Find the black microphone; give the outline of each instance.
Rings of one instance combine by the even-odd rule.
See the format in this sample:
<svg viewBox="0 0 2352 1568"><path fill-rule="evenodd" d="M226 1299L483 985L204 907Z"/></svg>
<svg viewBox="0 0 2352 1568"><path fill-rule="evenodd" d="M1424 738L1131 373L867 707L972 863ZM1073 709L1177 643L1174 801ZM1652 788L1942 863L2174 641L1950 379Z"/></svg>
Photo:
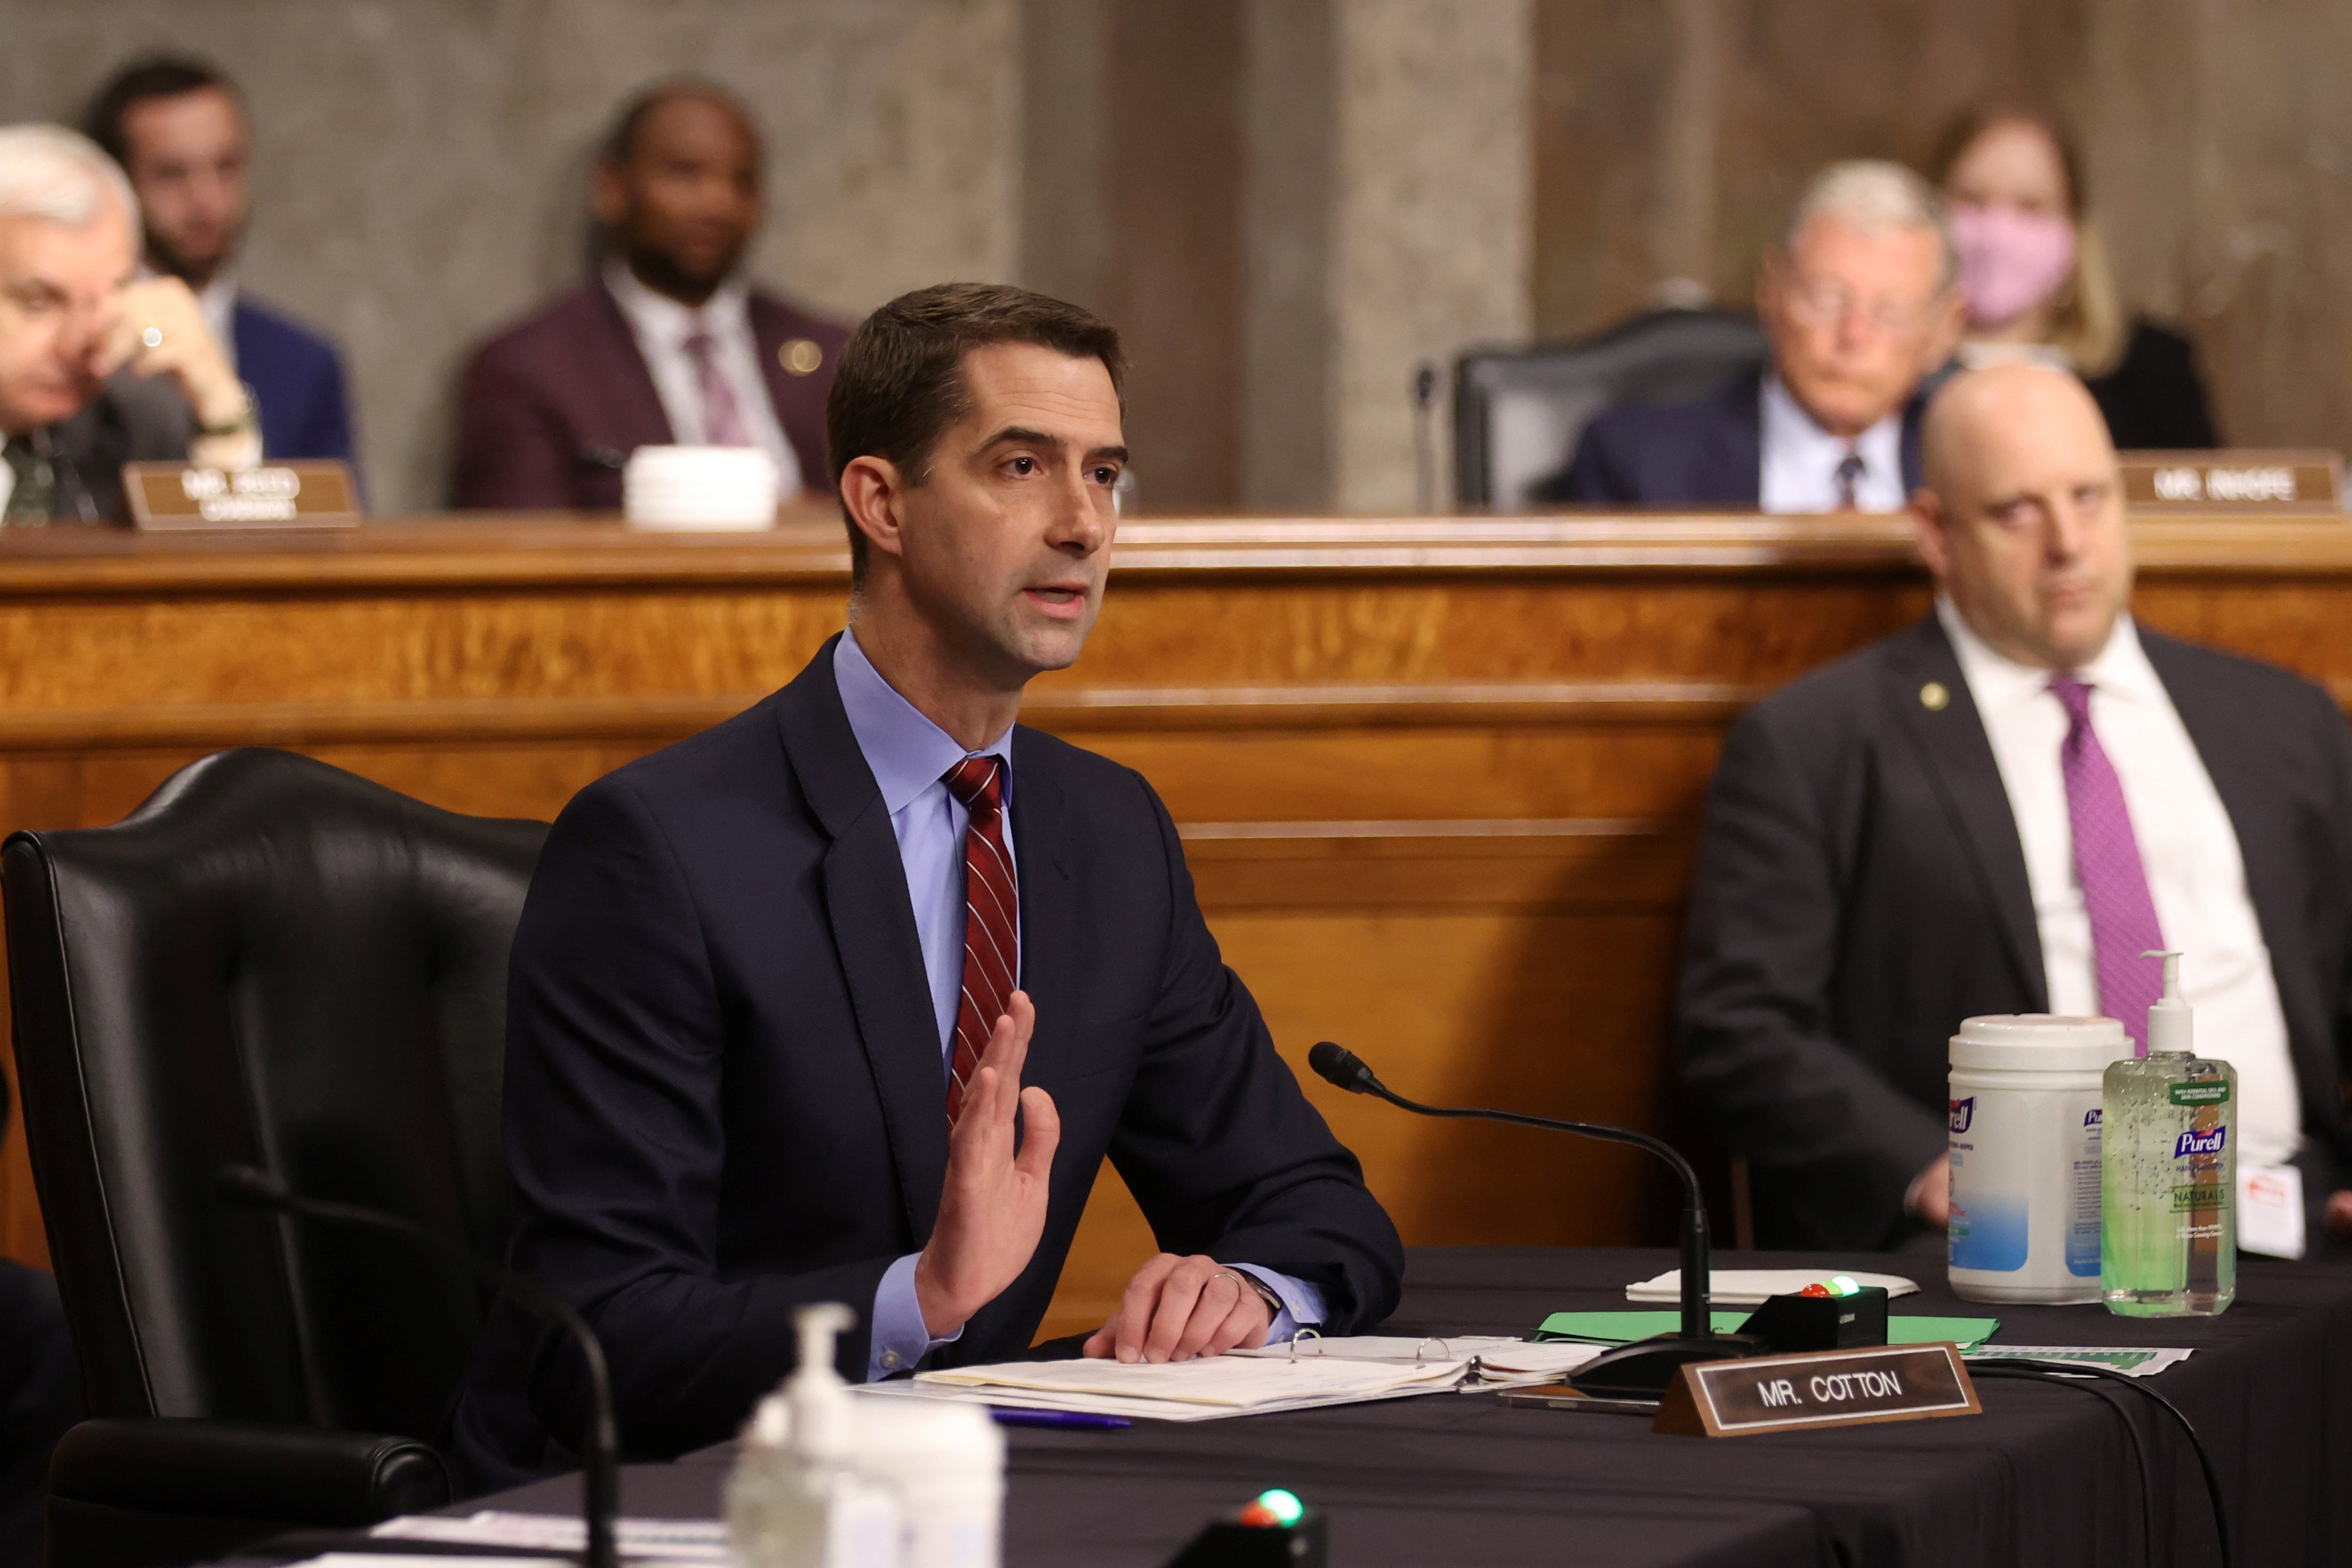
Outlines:
<svg viewBox="0 0 2352 1568"><path fill-rule="evenodd" d="M1357 1055L1333 1042L1323 1041L1309 1048L1308 1063L1322 1079L1349 1092L1371 1095L1415 1114L1439 1118L1476 1119L1562 1131L1641 1148L1669 1163L1682 1182L1685 1199L1681 1227L1680 1321L1678 1332L1637 1342L1603 1353L1570 1375L1574 1385L1584 1393L1658 1398L1681 1365L1693 1362L1728 1359L1759 1353L1765 1347L1752 1337L1714 1333L1708 1297L1710 1258L1709 1232L1698 1176L1687 1161L1665 1141L1634 1130L1487 1110L1433 1107L1410 1100L1390 1090Z"/></svg>
<svg viewBox="0 0 2352 1568"><path fill-rule="evenodd" d="M527 1277L487 1262L404 1216L372 1207L301 1196L263 1170L238 1163L219 1166L214 1175L220 1189L232 1202L326 1223L370 1227L405 1237L462 1264L526 1309L563 1327L587 1365L592 1405L583 1457L584 1568L618 1568L616 1521L618 1508L617 1431L605 1359L599 1338L570 1303Z"/></svg>

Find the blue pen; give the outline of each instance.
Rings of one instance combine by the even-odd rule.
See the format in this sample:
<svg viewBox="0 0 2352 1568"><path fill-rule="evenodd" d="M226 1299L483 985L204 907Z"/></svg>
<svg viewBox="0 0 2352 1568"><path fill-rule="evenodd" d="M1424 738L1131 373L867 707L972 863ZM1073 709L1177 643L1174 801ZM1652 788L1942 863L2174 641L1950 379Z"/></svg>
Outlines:
<svg viewBox="0 0 2352 1568"><path fill-rule="evenodd" d="M1003 1426L1073 1430L1117 1430L1129 1428L1133 1424L1129 1418L1108 1415L1020 1407L991 1406L990 1413L994 1421Z"/></svg>

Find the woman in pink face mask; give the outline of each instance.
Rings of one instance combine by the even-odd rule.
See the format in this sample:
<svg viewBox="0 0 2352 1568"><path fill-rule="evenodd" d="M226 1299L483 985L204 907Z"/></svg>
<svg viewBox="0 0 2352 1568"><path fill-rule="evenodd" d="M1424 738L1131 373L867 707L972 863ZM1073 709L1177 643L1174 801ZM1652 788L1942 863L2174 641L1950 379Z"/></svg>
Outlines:
<svg viewBox="0 0 2352 1568"><path fill-rule="evenodd" d="M2055 117L2026 108L1974 110L1947 130L1928 173L1951 204L1951 224L1969 321L1959 358L1972 364L2015 357L2042 358L2065 365L2083 378L2105 416L2116 447L2126 449L2212 447L2219 444L2190 342L2178 333L2124 312L2097 229L2087 218L2081 156Z"/></svg>

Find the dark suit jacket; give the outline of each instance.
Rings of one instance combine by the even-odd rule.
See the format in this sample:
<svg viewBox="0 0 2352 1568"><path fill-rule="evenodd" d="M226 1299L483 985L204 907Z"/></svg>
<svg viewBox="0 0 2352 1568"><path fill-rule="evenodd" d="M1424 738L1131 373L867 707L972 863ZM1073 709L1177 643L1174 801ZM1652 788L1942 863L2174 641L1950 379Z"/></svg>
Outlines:
<svg viewBox="0 0 2352 1568"><path fill-rule="evenodd" d="M565 808L546 842L513 948L504 1127L519 1214L511 1262L573 1300L604 1337L627 1450L668 1457L729 1437L792 1366L795 1307L837 1300L864 1315L890 1261L924 1245L937 1215L948 1154L943 1056L895 835L838 698L830 644L790 686L734 720L598 781ZM1005 1360L1032 1344L1102 1158L1112 1159L1167 1249L1256 1262L1320 1287L1333 1332L1350 1332L1388 1314L1401 1288L1402 1249L1391 1223L1274 1049L1257 1008L1205 929L1171 819L1147 783L1128 769L1025 728L1014 731L1012 819L1021 879L1024 984L1038 1010L1024 1079L1052 1093L1063 1123L1045 1234L1026 1271L940 1353L950 1364ZM484 1486L571 1465L583 1406L569 1352L505 1306L494 1312L452 1412L448 1442L470 1483ZM863 1379L870 1344L865 1324L840 1342L844 1375Z"/></svg>
<svg viewBox="0 0 2352 1568"><path fill-rule="evenodd" d="M1947 1148L1948 1038L1970 1016L2046 1011L2047 994L2022 849L1990 743L1942 626L1934 616L1799 681L1747 714L1732 727L1708 797L1678 990L1677 1077L1729 1145L1749 1157L1759 1242L1772 1247L1874 1248L1900 1234L1906 1184ZM2225 805L2242 849L2252 903L2273 961L2313 1152L2341 1162L2348 1131L2338 1086L2352 1030L2352 732L2326 693L2286 673L2142 630L2138 635ZM1920 695L1930 681L1944 688L1948 705L1930 710Z"/></svg>
<svg viewBox="0 0 2352 1568"><path fill-rule="evenodd" d="M342 370L335 350L326 340L238 292L232 324L238 374L253 393L261 428L266 459L352 459L353 443Z"/></svg>
<svg viewBox="0 0 2352 1568"><path fill-rule="evenodd" d="M2108 374L2085 382L2107 423L2113 442L2120 449L2213 449L2221 444L2191 343L2187 338L2143 319L2135 322L2122 359Z"/></svg>
<svg viewBox="0 0 2352 1568"><path fill-rule="evenodd" d="M1585 426L1568 471L1537 489L1538 499L1575 504L1643 507L1757 508L1760 504L1762 372L1759 369L1736 377L1720 390L1695 402L1664 405L1628 404L1607 409ZM1906 491L1921 483L1919 427L1924 398L1915 397L1905 412L1900 456Z"/></svg>
<svg viewBox="0 0 2352 1568"><path fill-rule="evenodd" d="M185 462L195 426L193 411L172 385L160 380L139 377L118 372L88 406L50 429L55 482L52 520L68 523L126 523L130 516L121 479L121 467L128 461Z"/></svg>
<svg viewBox="0 0 2352 1568"><path fill-rule="evenodd" d="M461 508L521 510L615 510L622 504L622 466L637 446L668 444L674 437L654 382L623 311L601 281L592 280L479 347L464 374L459 398L455 503ZM823 491L830 488L824 405L847 330L754 290L748 310L772 403L809 489ZM794 374L783 363L783 350L796 338L815 342L824 357L813 374Z"/></svg>

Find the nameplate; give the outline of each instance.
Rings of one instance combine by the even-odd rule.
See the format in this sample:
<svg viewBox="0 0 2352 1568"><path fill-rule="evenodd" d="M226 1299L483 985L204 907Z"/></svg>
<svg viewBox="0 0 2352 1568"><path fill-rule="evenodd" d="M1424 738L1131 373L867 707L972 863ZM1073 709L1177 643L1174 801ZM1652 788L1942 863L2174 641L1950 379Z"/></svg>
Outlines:
<svg viewBox="0 0 2352 1568"><path fill-rule="evenodd" d="M1978 1394L1953 1343L1867 1347L1784 1356L1699 1363L1685 1365L1666 1389L1652 1428L1656 1432L1726 1436L1976 1415L1982 1412Z"/></svg>
<svg viewBox="0 0 2352 1568"><path fill-rule="evenodd" d="M142 530L169 531L350 527L362 521L356 490L348 465L336 460L307 460L229 469L166 463L140 462L124 465L123 481L134 525Z"/></svg>
<svg viewBox="0 0 2352 1568"><path fill-rule="evenodd" d="M2134 451L2119 458L2126 506L2136 510L2168 510L2207 511L2326 512L2342 510L2342 459L2339 454L2325 450Z"/></svg>

